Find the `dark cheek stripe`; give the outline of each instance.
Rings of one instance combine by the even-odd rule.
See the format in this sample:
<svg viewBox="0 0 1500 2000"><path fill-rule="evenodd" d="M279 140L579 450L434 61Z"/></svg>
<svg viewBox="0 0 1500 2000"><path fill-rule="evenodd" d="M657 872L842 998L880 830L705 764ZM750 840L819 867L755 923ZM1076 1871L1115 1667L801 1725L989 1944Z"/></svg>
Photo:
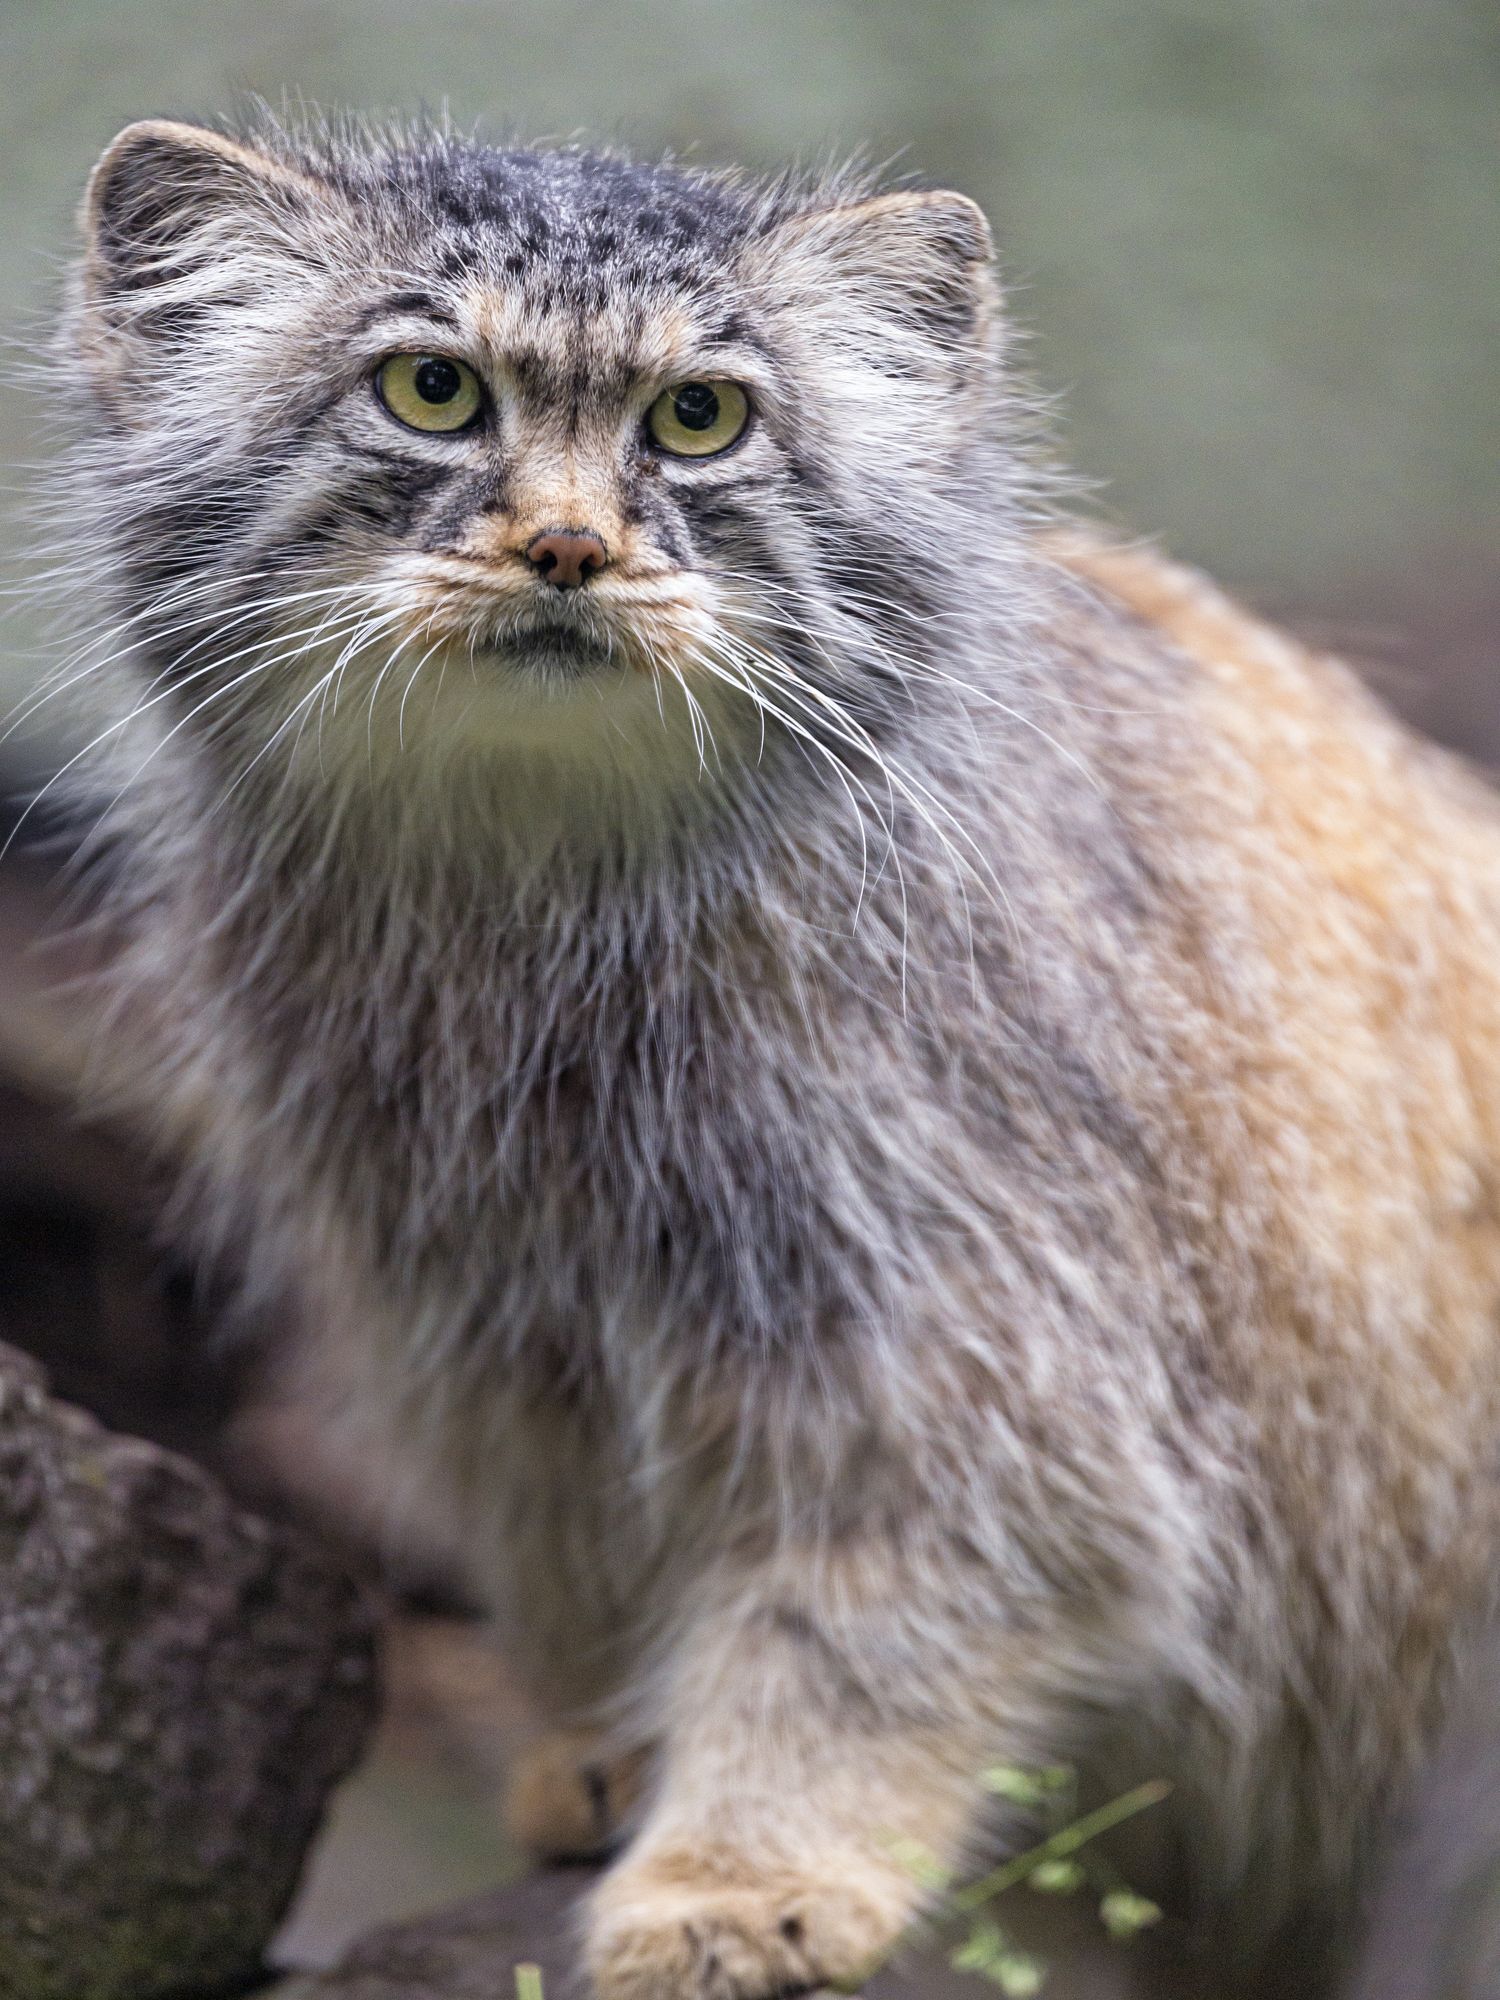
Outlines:
<svg viewBox="0 0 1500 2000"><path fill-rule="evenodd" d="M365 445L358 448L356 455L363 463L378 467L385 472L413 484L424 483L427 488L453 477L452 469L433 465L428 460L404 453L394 448Z"/></svg>
<svg viewBox="0 0 1500 2000"><path fill-rule="evenodd" d="M808 529L795 505L787 507L785 495L775 491L771 482L754 486L741 483L716 493L693 494L682 509L695 544L711 557L715 549L731 549L740 555L747 547L755 552L764 571L779 577L804 569L811 544Z"/></svg>
<svg viewBox="0 0 1500 2000"><path fill-rule="evenodd" d="M419 546L428 554L454 548L463 541L469 529L484 516L503 512L507 503L507 478L502 470L491 468L480 474L461 475L455 470L439 504L433 507L421 525L417 538Z"/></svg>
<svg viewBox="0 0 1500 2000"><path fill-rule="evenodd" d="M664 553L676 564L685 565L691 559L692 545L680 511L651 476L639 475L627 482L622 497L622 512L627 522L639 525Z"/></svg>
<svg viewBox="0 0 1500 2000"><path fill-rule="evenodd" d="M377 530L386 541L404 538L432 493L438 492L452 475L440 468L397 461L400 468L350 468L339 481L326 483L309 495L307 507L290 529L261 551L261 558L269 564L295 557L299 548L337 546L358 529Z"/></svg>

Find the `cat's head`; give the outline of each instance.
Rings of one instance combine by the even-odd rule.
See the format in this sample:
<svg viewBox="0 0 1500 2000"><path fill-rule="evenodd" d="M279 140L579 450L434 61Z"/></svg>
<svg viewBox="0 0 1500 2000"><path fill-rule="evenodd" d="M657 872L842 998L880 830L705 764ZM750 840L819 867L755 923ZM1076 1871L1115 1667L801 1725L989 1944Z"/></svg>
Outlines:
<svg viewBox="0 0 1500 2000"><path fill-rule="evenodd" d="M834 182L772 184L588 152L496 151L441 135L296 137L268 125L243 137L151 121L122 132L95 169L85 205L86 246L66 343L91 399L76 489L159 700L175 724L289 752L315 718L321 743L435 736L494 743L617 741L706 715L821 734L830 698L863 729L934 619L955 616L994 560L986 452L994 437L994 305L987 226L965 197Z"/></svg>

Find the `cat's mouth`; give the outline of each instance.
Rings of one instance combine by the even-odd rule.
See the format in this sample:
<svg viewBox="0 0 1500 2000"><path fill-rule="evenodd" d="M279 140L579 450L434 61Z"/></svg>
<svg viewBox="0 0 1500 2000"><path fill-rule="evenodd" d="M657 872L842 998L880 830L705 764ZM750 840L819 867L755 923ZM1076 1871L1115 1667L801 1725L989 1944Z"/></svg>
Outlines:
<svg viewBox="0 0 1500 2000"><path fill-rule="evenodd" d="M490 659L540 675L572 676L596 671L609 665L625 665L623 644L612 634L601 634L572 622L540 621L511 621L506 628L486 637L476 649L476 660Z"/></svg>
<svg viewBox="0 0 1500 2000"><path fill-rule="evenodd" d="M497 670L517 672L534 681L560 684L605 672L617 674L649 672L665 641L668 652L679 633L682 608L679 604L619 604L565 599L555 604L547 600L504 607L479 624L472 652L476 665L492 664Z"/></svg>

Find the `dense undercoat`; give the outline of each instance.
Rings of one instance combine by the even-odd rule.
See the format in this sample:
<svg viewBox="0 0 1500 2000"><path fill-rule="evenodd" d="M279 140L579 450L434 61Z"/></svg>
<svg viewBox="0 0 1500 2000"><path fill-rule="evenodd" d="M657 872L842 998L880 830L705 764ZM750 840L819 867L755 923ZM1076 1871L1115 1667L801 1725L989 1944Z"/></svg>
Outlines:
<svg viewBox="0 0 1500 2000"><path fill-rule="evenodd" d="M855 1972L899 1931L917 1896L888 1845L900 1833L956 1858L979 1824L983 1765L1068 1758L1177 1782L1203 1906L1249 1967L1299 1906L1325 1914L1433 1720L1447 1662L1490 1568L1500 1291L1500 816L1476 783L1396 727L1341 669L1258 627L1187 572L1051 525L998 350L981 224L959 199L718 178L587 155L497 154L430 137L230 140L137 127L99 169L70 341L93 372L96 420L72 457L68 504L128 642L112 756L132 1002L158 1023L163 1117L195 1137L194 1220L306 1294L333 1372L483 1583L544 1695L661 1751L641 1830L596 1905L589 1953L605 1994L753 1995ZM447 327L495 395L497 433L462 457L391 426L360 388L372 357ZM683 474L640 453L630 412L702 354L753 388L756 430L723 464ZM568 655L505 653L536 610L511 551L530 529L582 519L610 545L613 570L568 611L604 663L569 681ZM289 641L285 591L351 581L372 636L313 697L359 625Z"/></svg>

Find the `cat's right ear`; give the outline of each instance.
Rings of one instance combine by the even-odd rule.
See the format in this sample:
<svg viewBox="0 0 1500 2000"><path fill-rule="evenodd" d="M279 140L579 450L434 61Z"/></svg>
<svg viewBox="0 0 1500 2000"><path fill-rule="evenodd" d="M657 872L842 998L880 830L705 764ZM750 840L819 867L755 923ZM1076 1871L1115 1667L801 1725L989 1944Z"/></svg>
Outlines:
<svg viewBox="0 0 1500 2000"><path fill-rule="evenodd" d="M85 243L81 300L84 355L103 386L120 382L129 349L185 329L194 315L245 281L255 263L287 238L307 211L311 185L300 173L252 146L212 130L165 120L146 120L128 126L111 142L90 176L80 216Z"/></svg>
<svg viewBox="0 0 1500 2000"><path fill-rule="evenodd" d="M990 229L981 209L965 195L945 190L897 189L802 211L777 224L751 253L752 270L757 254L773 258L777 288L801 290L804 310L847 320L853 310L878 349L882 332L911 348L922 343L954 360L982 350L994 334L999 308Z"/></svg>

